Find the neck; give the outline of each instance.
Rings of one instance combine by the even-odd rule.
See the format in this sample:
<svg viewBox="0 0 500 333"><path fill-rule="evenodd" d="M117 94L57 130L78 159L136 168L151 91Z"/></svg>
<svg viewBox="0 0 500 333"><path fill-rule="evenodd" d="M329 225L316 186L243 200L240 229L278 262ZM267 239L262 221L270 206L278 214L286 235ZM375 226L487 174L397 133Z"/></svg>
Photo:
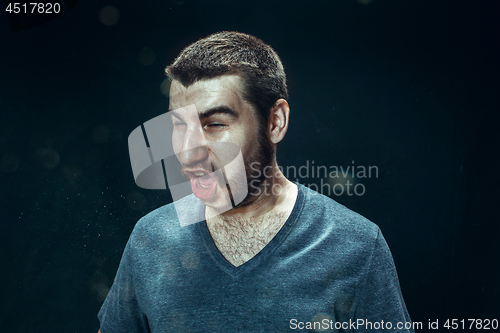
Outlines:
<svg viewBox="0 0 500 333"><path fill-rule="evenodd" d="M274 163L271 170L274 177L267 179L266 183L262 184L260 195L248 205L234 209L206 219L209 231L215 244L223 256L234 266L238 266L249 260L265 247L278 232L284 224L290 215L294 205L298 190L297 186L285 178ZM210 209L207 205L206 218Z"/></svg>
<svg viewBox="0 0 500 333"><path fill-rule="evenodd" d="M268 214L280 207L286 200L289 195L293 192L295 185L285 177L279 169L275 159L270 167L270 170L266 170L266 174L269 175L260 185L258 190L254 193L249 195L256 197L250 203L244 206L229 210L221 214L219 214L211 208L207 206L207 216L216 216L218 215L225 220L249 220L263 216Z"/></svg>

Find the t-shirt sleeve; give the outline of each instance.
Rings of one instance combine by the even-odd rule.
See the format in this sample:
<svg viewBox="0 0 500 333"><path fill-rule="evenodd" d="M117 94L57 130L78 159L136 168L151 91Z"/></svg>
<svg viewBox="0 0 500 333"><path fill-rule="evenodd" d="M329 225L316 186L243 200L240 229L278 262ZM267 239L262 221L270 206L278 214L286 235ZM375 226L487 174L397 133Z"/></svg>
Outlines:
<svg viewBox="0 0 500 333"><path fill-rule="evenodd" d="M357 332L415 332L411 327L412 324L403 299L395 266L390 250L380 230L378 230L378 234L374 244L372 252L368 259L363 276L364 283L360 285L358 297L358 303L356 311ZM364 325L358 325L364 322Z"/></svg>
<svg viewBox="0 0 500 333"><path fill-rule="evenodd" d="M134 282L134 269L136 266L134 263L133 252L130 239L126 246L117 272L112 286L98 314L98 318L100 322L100 328L102 333L143 333L150 332L146 315L141 309L137 296L136 289L136 285Z"/></svg>

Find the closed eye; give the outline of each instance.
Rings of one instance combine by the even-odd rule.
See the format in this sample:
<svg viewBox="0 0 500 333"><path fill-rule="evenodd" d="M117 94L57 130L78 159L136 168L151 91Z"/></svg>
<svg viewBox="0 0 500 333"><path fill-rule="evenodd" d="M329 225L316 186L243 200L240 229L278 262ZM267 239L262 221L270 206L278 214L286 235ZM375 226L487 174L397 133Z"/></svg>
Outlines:
<svg viewBox="0 0 500 333"><path fill-rule="evenodd" d="M218 133L220 133L224 131L228 128L226 124L219 122L213 122L205 125L205 131L214 135Z"/></svg>

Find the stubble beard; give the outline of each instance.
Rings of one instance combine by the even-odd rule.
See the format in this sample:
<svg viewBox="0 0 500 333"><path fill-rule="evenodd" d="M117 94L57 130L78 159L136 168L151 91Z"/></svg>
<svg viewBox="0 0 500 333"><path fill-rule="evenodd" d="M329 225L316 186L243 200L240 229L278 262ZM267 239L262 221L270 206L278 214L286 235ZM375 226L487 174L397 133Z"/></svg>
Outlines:
<svg viewBox="0 0 500 333"><path fill-rule="evenodd" d="M267 174L264 172L265 168L272 165L274 158L274 150L271 144L264 126L260 126L256 144L249 154L243 156L243 160L245 169L246 180L246 184L238 182L241 177L225 174L225 177L231 177L231 188L227 181L219 176L214 175L219 186L226 187L229 197L233 199L233 204L235 196L242 197L238 193L245 192L245 187L247 193L244 199L240 202L234 205L231 210L247 206L253 203L265 193L263 187L267 186L270 179L269 171ZM195 168L201 168L208 171L213 172L217 170L225 170L218 163L208 160L201 163L196 164ZM185 179L190 180L190 178L182 170L182 174Z"/></svg>
<svg viewBox="0 0 500 333"><path fill-rule="evenodd" d="M269 166L271 166L274 159L274 150L266 133L265 126L261 126L259 129L259 133L257 139L257 143L248 156L243 156L244 163L247 183L246 185L247 189L247 195L241 202L235 205L233 209L244 207L249 205L256 201L265 191L262 189L270 179L269 175L264 173L264 169ZM230 196L233 198L231 190L228 185L227 188ZM240 184L239 188L244 188L244 184Z"/></svg>

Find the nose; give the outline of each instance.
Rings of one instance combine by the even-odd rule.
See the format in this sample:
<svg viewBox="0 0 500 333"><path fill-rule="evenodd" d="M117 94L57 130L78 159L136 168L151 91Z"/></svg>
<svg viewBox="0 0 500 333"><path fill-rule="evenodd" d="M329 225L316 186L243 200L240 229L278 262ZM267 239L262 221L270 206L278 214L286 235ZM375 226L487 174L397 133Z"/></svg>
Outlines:
<svg viewBox="0 0 500 333"><path fill-rule="evenodd" d="M202 128L198 122L196 125L190 126L186 126L188 127L184 133L177 139L180 139L180 149L177 154L178 157L181 164L188 165L200 163L204 161L208 158L209 154L208 149L208 143L203 132Z"/></svg>

